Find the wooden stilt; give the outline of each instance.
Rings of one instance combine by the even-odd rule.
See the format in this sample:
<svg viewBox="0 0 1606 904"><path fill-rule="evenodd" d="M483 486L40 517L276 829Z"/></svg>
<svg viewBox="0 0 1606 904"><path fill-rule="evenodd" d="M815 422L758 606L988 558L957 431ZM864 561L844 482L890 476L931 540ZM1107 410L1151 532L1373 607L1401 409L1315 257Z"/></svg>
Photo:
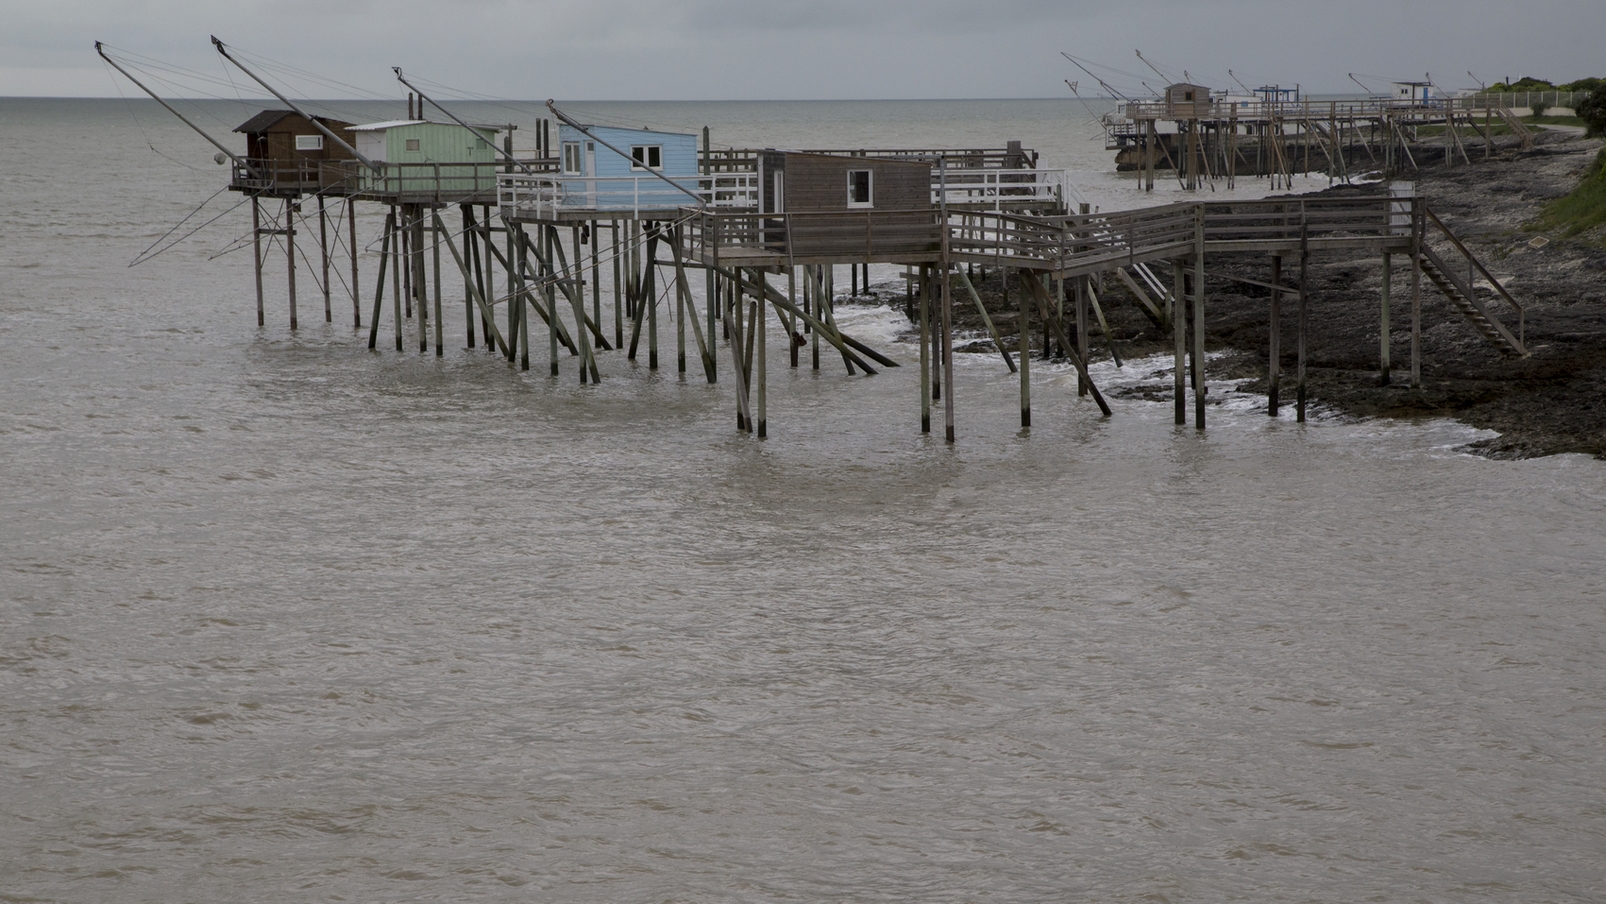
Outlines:
<svg viewBox="0 0 1606 904"><path fill-rule="evenodd" d="M1185 270L1181 261L1174 261L1173 266L1173 296L1176 302L1172 325L1174 344L1174 413L1175 425L1186 425L1186 338L1189 320L1185 290Z"/></svg>
<svg viewBox="0 0 1606 904"><path fill-rule="evenodd" d="M431 244L433 273L435 350L437 357L442 357L444 353L443 338L440 255L440 244L442 237L442 232L437 225L431 227L432 240ZM435 213L435 220L439 223L439 215Z"/></svg>
<svg viewBox="0 0 1606 904"><path fill-rule="evenodd" d="M348 198L344 201L349 230L348 237L348 246L350 254L351 279L350 292L353 305L354 329L361 329L360 304L360 288L358 268L357 236L356 227L356 208L354 199Z"/></svg>
<svg viewBox="0 0 1606 904"><path fill-rule="evenodd" d="M931 426L932 385L931 336L930 322L932 287L934 283L929 267L921 266L922 290L920 304L921 433L929 435ZM818 365L816 335L816 370Z"/></svg>
<svg viewBox="0 0 1606 904"><path fill-rule="evenodd" d="M1413 239L1411 285L1412 298L1410 351L1411 357L1411 387L1419 389L1421 385L1421 283L1422 267L1423 221L1420 202L1413 200Z"/></svg>
<svg viewBox="0 0 1606 904"><path fill-rule="evenodd" d="M475 317L472 299L472 276L465 270L464 275L465 331L467 348L475 348ZM462 224L462 234L466 253L471 260L478 260L475 230L470 205L464 204L460 206Z"/></svg>
<svg viewBox="0 0 1606 904"><path fill-rule="evenodd" d="M1302 222L1301 231L1300 256L1300 288L1298 300L1297 349L1296 399L1296 422L1303 423L1306 419L1306 398L1308 307L1308 265L1309 257L1308 234L1306 226Z"/></svg>
<svg viewBox="0 0 1606 904"><path fill-rule="evenodd" d="M404 258L402 252L402 246L405 235L402 217L396 206L391 206L391 255L390 262L391 270L394 334L396 351L403 351L402 271Z"/></svg>
<svg viewBox="0 0 1606 904"><path fill-rule="evenodd" d="M288 270L288 287L290 328L293 332L298 328L296 286L296 269L294 242L295 230L295 202L287 199L284 203L285 228L284 232L286 247Z"/></svg>
<svg viewBox="0 0 1606 904"><path fill-rule="evenodd" d="M622 267L623 263L619 238L619 220L612 220L610 224L610 246L612 270L612 283L615 319L615 349L624 347L623 330L624 319Z"/></svg>
<svg viewBox="0 0 1606 904"><path fill-rule="evenodd" d="M380 255L380 264L377 274L376 288L370 326L369 348L375 350L376 346L385 285L386 271L389 260L393 229L393 217L387 215L383 233Z"/></svg>
<svg viewBox="0 0 1606 904"><path fill-rule="evenodd" d="M490 337L495 332L494 313L493 303L496 295L494 266L495 260L495 247L491 221L491 206L485 205L482 210L481 225L481 240L483 245L484 261L483 270L480 274L482 278L481 296L485 303L481 310L482 317L481 326L483 336ZM493 343L487 341L486 345L487 351L495 351ZM515 337L509 336L510 341Z"/></svg>
<svg viewBox="0 0 1606 904"><path fill-rule="evenodd" d="M810 300L812 304L811 313L817 320L822 319L821 303L820 299L823 292L824 281L821 267L816 265L808 269L810 273L810 280L809 284L812 288ZM820 359L819 336L818 330L811 330L811 339L812 369L817 372L820 368Z"/></svg>
<svg viewBox="0 0 1606 904"><path fill-rule="evenodd" d="M1392 274L1391 259L1392 255L1385 251L1382 255L1382 271L1380 329L1380 364L1379 379L1380 385L1390 385L1390 361L1391 349L1390 302Z"/></svg>
<svg viewBox="0 0 1606 904"><path fill-rule="evenodd" d="M659 335L657 317L658 311L656 277L656 262L655 255L658 238L656 224L652 224L647 235L646 249L643 261L643 291L638 302L647 306L648 346L649 370L657 370L659 365L658 358L658 341Z"/></svg>
<svg viewBox="0 0 1606 904"><path fill-rule="evenodd" d="M796 322L790 322L787 328L788 337L789 365L792 369L798 368L800 347L797 338L797 326ZM797 293L797 268L790 265L787 269L787 296L792 305L797 306L799 301Z"/></svg>
<svg viewBox="0 0 1606 904"><path fill-rule="evenodd" d="M261 229L260 198L254 194L251 198L253 226L254 267L257 309L257 319L259 328L265 326L265 318L263 280L263 261L261 241Z"/></svg>
<svg viewBox="0 0 1606 904"><path fill-rule="evenodd" d="M1278 416L1279 402L1281 354L1280 349L1280 326L1281 280L1282 256L1274 253L1271 259L1271 289L1269 320L1268 389L1268 415L1272 417Z"/></svg>
<svg viewBox="0 0 1606 904"><path fill-rule="evenodd" d="M588 225L589 231L589 241L591 253L591 278L593 319L599 334L599 339L602 327L600 274L601 270L600 247L600 222L593 221ZM595 354L593 349L593 360Z"/></svg>
<svg viewBox="0 0 1606 904"><path fill-rule="evenodd" d="M1205 374L1205 258L1204 205L1200 204L1196 209L1193 301L1193 347L1192 358L1194 374L1195 414L1195 427L1199 430L1206 429L1206 400L1207 388Z"/></svg>
<svg viewBox="0 0 1606 904"><path fill-rule="evenodd" d="M496 329L489 304L477 285L470 283L470 287L474 295L474 299L480 310L483 323L487 326L486 345L488 349L500 348L511 358L511 353L506 351L507 343ZM458 251L437 215L436 225L443 237L442 242L467 281L470 270L469 262Z"/></svg>
<svg viewBox="0 0 1606 904"><path fill-rule="evenodd" d="M766 351L767 321L765 298L766 292L765 274L763 269L756 269L754 274L758 282L759 292L759 300L754 304L753 311L752 332L756 339L757 350L755 379L756 385L757 420L757 435L759 439L767 438L767 355Z"/></svg>
<svg viewBox="0 0 1606 904"><path fill-rule="evenodd" d="M322 286L325 304L326 322L332 323L332 301L330 281L330 259L328 243L328 221L324 196L320 193L317 198L322 275Z"/></svg>
<svg viewBox="0 0 1606 904"><path fill-rule="evenodd" d="M422 205L415 207L415 217L413 223L413 257L412 261L414 276L413 283L417 300L419 335L419 350L421 354L428 352L428 290L424 246L425 229L423 209Z"/></svg>
<svg viewBox="0 0 1606 904"><path fill-rule="evenodd" d="M943 390L944 394L945 436L947 442L953 443L956 439L955 403L954 392L952 293L951 281L948 277L949 266L947 242L948 232L944 229L942 237L944 278L941 283L942 295L942 365L944 380Z"/></svg>
<svg viewBox="0 0 1606 904"><path fill-rule="evenodd" d="M1086 286L1086 277L1077 277L1073 287L1074 299L1076 353L1084 361L1088 360L1087 323L1088 308ZM1088 395L1088 381L1079 374L1078 379L1078 396Z"/></svg>
<svg viewBox="0 0 1606 904"><path fill-rule="evenodd" d="M1019 292L1018 343L1017 356L1019 361L1020 395L1020 418L1022 428L1031 428L1030 344L1031 340L1029 294L1023 284ZM1021 274L1022 281L1027 277L1023 270Z"/></svg>

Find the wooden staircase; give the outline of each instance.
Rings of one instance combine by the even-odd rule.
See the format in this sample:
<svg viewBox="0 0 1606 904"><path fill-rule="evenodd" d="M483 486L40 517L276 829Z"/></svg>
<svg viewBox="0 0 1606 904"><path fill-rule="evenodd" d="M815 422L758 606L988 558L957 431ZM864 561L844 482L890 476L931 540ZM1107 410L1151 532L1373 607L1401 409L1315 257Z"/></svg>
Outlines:
<svg viewBox="0 0 1606 904"><path fill-rule="evenodd" d="M1502 120L1520 140L1523 149L1529 149L1534 147L1534 134L1510 109L1503 106L1496 109Z"/></svg>
<svg viewBox="0 0 1606 904"><path fill-rule="evenodd" d="M1454 268L1426 242L1428 230L1424 230L1419 263L1423 273L1485 338L1507 357L1525 357L1527 353L1523 339L1524 311L1501 284L1431 210L1424 207L1426 224L1437 227L1439 233L1450 241L1452 247L1460 253L1462 266ZM1478 298L1472 282L1474 270L1481 273L1493 288L1517 313L1519 326L1516 334L1490 312ZM1467 270L1466 278L1456 274L1459 269Z"/></svg>

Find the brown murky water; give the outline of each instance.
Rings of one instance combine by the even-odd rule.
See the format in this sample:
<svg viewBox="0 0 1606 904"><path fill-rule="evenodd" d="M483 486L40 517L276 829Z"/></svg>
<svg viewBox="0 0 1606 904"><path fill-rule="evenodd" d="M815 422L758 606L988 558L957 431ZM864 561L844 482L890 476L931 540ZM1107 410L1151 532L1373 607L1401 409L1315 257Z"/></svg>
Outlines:
<svg viewBox="0 0 1606 904"><path fill-rule="evenodd" d="M751 901L1596 900L1606 884L1606 465L1577 457L1493 463L1454 451L1477 434L1451 423L1271 422L1225 388L1208 435L1171 428L1167 405L1126 400L1104 421L1060 369L1038 368L1036 428L1018 432L1011 378L981 355L959 371L960 443L952 449L919 435L915 369L866 378L773 368L769 442L736 434L729 391L606 357L599 387L517 370L449 339L446 358L370 351L348 327L314 322L292 338L271 301L269 329L254 328L248 254L205 260L249 224L240 210L177 250L131 271L125 262L219 185L205 148L144 105L0 100L0 336L0 879L0 901L354 900ZM886 103L883 116L935 144L978 114ZM903 361L914 358L889 310L859 307L843 314ZM872 143L868 113L840 124L815 108L841 144ZM1023 138L1062 112L1014 111ZM741 119L738 106L706 105L685 115ZM1138 379L1142 362L1100 379Z"/></svg>

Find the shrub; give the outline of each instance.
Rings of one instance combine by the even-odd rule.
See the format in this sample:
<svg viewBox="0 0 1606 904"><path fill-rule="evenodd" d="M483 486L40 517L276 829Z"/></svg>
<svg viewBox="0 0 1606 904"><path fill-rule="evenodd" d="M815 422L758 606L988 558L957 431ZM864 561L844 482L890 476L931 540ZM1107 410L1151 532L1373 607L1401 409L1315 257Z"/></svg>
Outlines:
<svg viewBox="0 0 1606 904"><path fill-rule="evenodd" d="M1590 95L1578 104L1576 110L1577 115L1585 122L1588 132L1591 137L1606 135L1606 85L1601 85L1593 90Z"/></svg>
<svg viewBox="0 0 1606 904"><path fill-rule="evenodd" d="M1541 98L1534 98L1530 103L1531 115L1536 118L1543 116L1545 112L1549 107L1549 103Z"/></svg>

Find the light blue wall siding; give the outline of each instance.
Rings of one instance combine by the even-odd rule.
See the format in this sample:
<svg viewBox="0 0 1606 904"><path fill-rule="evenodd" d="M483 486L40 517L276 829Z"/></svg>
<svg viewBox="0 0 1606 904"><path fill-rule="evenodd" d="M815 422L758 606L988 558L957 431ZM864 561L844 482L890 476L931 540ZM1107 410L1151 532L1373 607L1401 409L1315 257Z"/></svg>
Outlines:
<svg viewBox="0 0 1606 904"><path fill-rule="evenodd" d="M628 183L596 183L595 206L599 208L626 208L637 206L650 208L677 207L694 203L689 196L670 189L646 171L633 169L630 160L599 143L595 145L594 170L584 174L603 178L618 177L635 177L641 180L637 191L632 191ZM663 175L681 182L695 191L698 168L698 139L696 135L648 130L597 126L589 128L594 136L628 154L634 145L658 145L662 147ZM589 139L573 127L560 125L559 142L581 142L583 166L591 167L590 156L584 150ZM565 192L571 195L592 190L585 182L566 183Z"/></svg>

